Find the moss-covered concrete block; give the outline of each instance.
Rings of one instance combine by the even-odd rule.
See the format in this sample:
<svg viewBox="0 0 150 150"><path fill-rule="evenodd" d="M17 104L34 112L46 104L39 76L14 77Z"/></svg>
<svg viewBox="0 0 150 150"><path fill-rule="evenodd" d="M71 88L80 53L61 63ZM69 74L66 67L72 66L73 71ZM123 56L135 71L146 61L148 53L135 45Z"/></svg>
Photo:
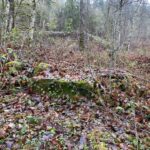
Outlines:
<svg viewBox="0 0 150 150"><path fill-rule="evenodd" d="M71 98L78 97L82 97L91 98L95 97L96 93L96 91L92 85L85 81L67 81L58 79L41 79L37 80L33 80L33 82L31 86L33 91L34 92L42 94L48 94L49 96L56 97L69 96Z"/></svg>

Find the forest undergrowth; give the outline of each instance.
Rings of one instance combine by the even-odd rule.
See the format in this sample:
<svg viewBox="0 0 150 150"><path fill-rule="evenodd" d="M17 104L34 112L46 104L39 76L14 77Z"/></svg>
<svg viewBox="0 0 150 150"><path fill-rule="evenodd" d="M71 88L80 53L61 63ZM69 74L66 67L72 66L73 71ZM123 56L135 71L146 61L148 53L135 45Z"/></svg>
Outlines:
<svg viewBox="0 0 150 150"><path fill-rule="evenodd" d="M132 52L122 51L116 54L115 68L110 68L109 54L104 47L97 43L89 43L87 51L82 52L78 51L78 47L76 45L76 41L59 39L51 42L55 42L47 47L40 46L35 48L23 50L16 50L12 48L2 48L0 58L1 65L0 68L0 149L23 149L27 150L38 149L53 150L51 149L64 150L71 150L75 149L94 150L148 150L150 146L150 112L149 108L150 104L150 54L143 55L140 50ZM50 95L46 90L40 93L33 90L31 79L38 81L42 79L51 79L58 80L64 83L74 90L70 98L69 90L63 89L63 86L59 86L59 81L57 87L66 92L64 95L56 92L57 96ZM90 86L89 90L94 90L94 96L87 97L86 94L82 95L84 88L77 91L77 87L72 87L70 83L80 83L83 81ZM76 86L77 84L71 84Z"/></svg>

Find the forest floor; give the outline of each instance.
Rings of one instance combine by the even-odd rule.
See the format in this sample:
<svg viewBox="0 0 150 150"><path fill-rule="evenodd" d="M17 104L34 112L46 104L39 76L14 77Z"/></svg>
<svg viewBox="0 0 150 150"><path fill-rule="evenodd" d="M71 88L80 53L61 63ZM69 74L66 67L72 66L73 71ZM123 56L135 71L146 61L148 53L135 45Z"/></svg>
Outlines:
<svg viewBox="0 0 150 150"><path fill-rule="evenodd" d="M99 77L99 74L107 74L111 72L109 68L109 57L104 48L97 44L90 45L90 51L84 52L80 52L76 50L76 46L73 45L71 40L66 42L62 40L62 44L60 41L47 48L40 48L32 50L20 51L16 52L19 57L27 66L25 70L21 70L14 74L10 74L8 68L1 66L0 93L0 150L11 149L17 150L21 149L28 150L32 149L53 150L82 150L80 149L90 150L148 150L150 146L150 108L150 55L141 55L140 53L126 52L118 53L115 68L112 72L121 73L128 77L128 85L123 89L108 78ZM90 83L94 79L103 90L103 94L98 98L89 99L82 97L78 97L73 100L65 97L58 98L54 98L44 94L39 94L32 92L28 87L12 86L21 78L28 78L27 73L35 67L39 62L42 62L50 64L50 70L40 72L35 78L65 78L71 80L88 80ZM119 84L124 85L127 81L121 80Z"/></svg>

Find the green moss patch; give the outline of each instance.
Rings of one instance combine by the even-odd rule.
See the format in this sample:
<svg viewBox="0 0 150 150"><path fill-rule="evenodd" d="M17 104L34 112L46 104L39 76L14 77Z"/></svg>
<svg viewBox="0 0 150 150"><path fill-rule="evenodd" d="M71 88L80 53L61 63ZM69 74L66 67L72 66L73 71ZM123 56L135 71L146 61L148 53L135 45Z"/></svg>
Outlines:
<svg viewBox="0 0 150 150"><path fill-rule="evenodd" d="M6 66L9 68L13 67L17 69L18 70L22 69L23 68L23 64L21 62L17 61L11 61L7 63L6 62Z"/></svg>
<svg viewBox="0 0 150 150"><path fill-rule="evenodd" d="M40 63L35 67L34 72L35 73L33 74L38 75L40 72L45 71L50 69L50 65L46 63Z"/></svg>
<svg viewBox="0 0 150 150"><path fill-rule="evenodd" d="M50 96L57 97L66 96L70 96L68 97L72 98L76 97L81 96L89 98L91 98L95 96L96 92L93 86L88 83L89 82L83 81L67 81L58 79L40 79L36 81L36 80L33 81L32 88L33 91L39 93L48 94Z"/></svg>

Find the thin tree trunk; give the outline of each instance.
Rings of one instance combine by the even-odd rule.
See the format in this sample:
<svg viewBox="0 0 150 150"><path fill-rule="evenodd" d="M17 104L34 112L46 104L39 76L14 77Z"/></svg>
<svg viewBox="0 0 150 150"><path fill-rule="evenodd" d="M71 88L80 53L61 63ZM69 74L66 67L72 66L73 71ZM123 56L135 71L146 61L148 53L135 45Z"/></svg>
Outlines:
<svg viewBox="0 0 150 150"><path fill-rule="evenodd" d="M35 30L35 19L36 19L36 0L32 0L32 8L33 10L32 9L31 22L30 23L29 39L30 39L30 42L33 41L33 37L34 37L34 30ZM31 44L31 43L30 44Z"/></svg>
<svg viewBox="0 0 150 150"><path fill-rule="evenodd" d="M89 22L90 20L90 9L91 7L90 0L86 0L86 30L89 34L90 26Z"/></svg>
<svg viewBox="0 0 150 150"><path fill-rule="evenodd" d="M2 45L2 37L5 30L4 25L5 27L4 21L5 17L4 19L5 14L4 16L5 8L5 4L4 0L2 0L2 8L1 13L2 13L1 17L2 21L0 23L0 45Z"/></svg>
<svg viewBox="0 0 150 150"><path fill-rule="evenodd" d="M2 45L2 28L0 26L0 45Z"/></svg>
<svg viewBox="0 0 150 150"><path fill-rule="evenodd" d="M105 35L106 38L108 41L111 35L110 34L111 31L110 30L110 22L111 24L110 19L110 0L107 0L107 11L106 16L105 29L106 32Z"/></svg>
<svg viewBox="0 0 150 150"><path fill-rule="evenodd" d="M79 33L80 31L79 35L80 33L79 42L79 47L81 51L83 51L85 47L84 38L84 4L83 0L80 0L80 29Z"/></svg>
<svg viewBox="0 0 150 150"><path fill-rule="evenodd" d="M10 25L8 25L9 21L9 12L10 4L7 0L6 2L6 6L5 13L7 18L5 24L5 32L6 34L8 29L6 28Z"/></svg>
<svg viewBox="0 0 150 150"><path fill-rule="evenodd" d="M118 50L120 50L122 45L122 10L123 4L123 0L120 0L119 5L119 16L118 29Z"/></svg>
<svg viewBox="0 0 150 150"><path fill-rule="evenodd" d="M15 26L15 5L14 0L8 0L7 8L6 9L6 14L8 11L8 17L6 27L6 32L10 32Z"/></svg>
<svg viewBox="0 0 150 150"><path fill-rule="evenodd" d="M4 10L5 5L4 0L2 0L2 7Z"/></svg>

